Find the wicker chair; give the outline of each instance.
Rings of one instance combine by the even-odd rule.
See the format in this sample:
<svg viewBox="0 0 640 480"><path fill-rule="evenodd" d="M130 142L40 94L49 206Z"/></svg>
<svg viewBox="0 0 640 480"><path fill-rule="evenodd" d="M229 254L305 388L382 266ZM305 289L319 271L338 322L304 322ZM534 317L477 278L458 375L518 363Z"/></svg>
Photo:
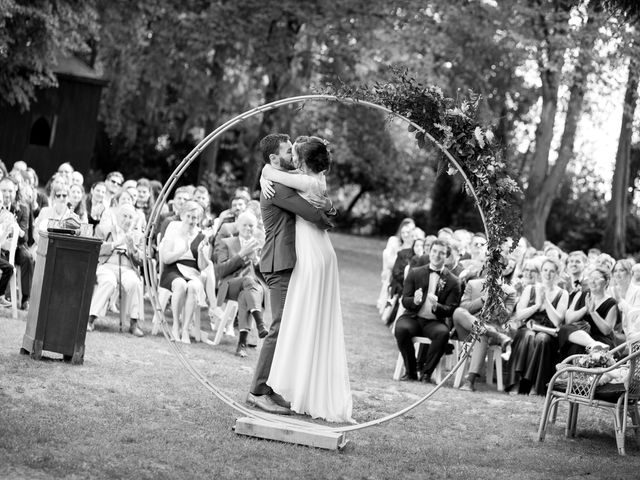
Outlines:
<svg viewBox="0 0 640 480"><path fill-rule="evenodd" d="M619 455L625 455L625 438L628 416L631 417L636 443L640 447L640 415L638 409L638 401L640 397L640 338L635 338L633 342L624 343L610 353L627 355L608 368L583 368L575 365L576 361L585 355L572 355L557 365L557 372L550 380L541 418L538 435L539 442L544 440L548 422L554 423L559 402L564 401L570 403L565 433L567 437L575 437L579 406L595 407L610 411L613 415L616 439ZM623 383L610 383L599 386L598 382L604 374L624 365L630 368Z"/></svg>

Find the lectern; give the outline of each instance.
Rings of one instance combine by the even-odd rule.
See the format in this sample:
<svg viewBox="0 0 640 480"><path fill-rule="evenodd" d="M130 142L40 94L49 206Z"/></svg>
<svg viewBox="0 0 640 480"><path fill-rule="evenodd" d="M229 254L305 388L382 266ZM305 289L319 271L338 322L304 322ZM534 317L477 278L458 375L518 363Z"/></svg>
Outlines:
<svg viewBox="0 0 640 480"><path fill-rule="evenodd" d="M33 359L41 359L43 350L62 354L64 360L77 364L83 363L85 340L90 304L96 277L96 270L100 248L102 241L98 239L43 231L36 253L36 261L25 335L24 335L21 353L30 354Z"/></svg>

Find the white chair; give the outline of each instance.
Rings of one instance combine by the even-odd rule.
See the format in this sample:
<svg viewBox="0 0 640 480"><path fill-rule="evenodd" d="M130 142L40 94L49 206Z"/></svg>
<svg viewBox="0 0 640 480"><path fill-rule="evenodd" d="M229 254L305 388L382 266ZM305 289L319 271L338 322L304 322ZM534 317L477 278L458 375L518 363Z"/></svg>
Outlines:
<svg viewBox="0 0 640 480"><path fill-rule="evenodd" d="M393 375L393 380L399 380L404 370L404 361L401 353L399 353L396 363ZM443 376L443 362L446 362L446 355L443 355L439 362L434 371L434 378L437 383L441 383ZM421 344L426 345L431 345L431 340L426 337L419 337L413 337L412 341L414 345L415 352L417 357L419 352L419 348Z"/></svg>
<svg viewBox="0 0 640 480"><path fill-rule="evenodd" d="M211 327L215 332L215 336L213 341L213 345L218 345L220 342L224 333L230 336L234 336L233 331L233 323L238 311L238 302L233 300L227 300L224 310L224 313L222 317L217 319L215 323L211 321Z"/></svg>
<svg viewBox="0 0 640 480"><path fill-rule="evenodd" d="M19 236L20 228L16 222L13 226L13 231L10 239L9 250L9 263L14 266L14 272L9 282L10 296L11 294L12 314L13 318L18 319L18 306L21 299L21 291L20 284L17 279L20 277L21 273L20 267L16 265L15 258Z"/></svg>
<svg viewBox="0 0 640 480"><path fill-rule="evenodd" d="M486 375L486 380L487 384L493 384L493 374L494 366L495 364L497 387L497 391L504 391L503 375L502 352L501 346L497 345L492 345L487 348L486 364L487 368ZM467 373L471 359L471 353L467 358L462 366L457 370L454 382L454 388L459 388L466 373Z"/></svg>

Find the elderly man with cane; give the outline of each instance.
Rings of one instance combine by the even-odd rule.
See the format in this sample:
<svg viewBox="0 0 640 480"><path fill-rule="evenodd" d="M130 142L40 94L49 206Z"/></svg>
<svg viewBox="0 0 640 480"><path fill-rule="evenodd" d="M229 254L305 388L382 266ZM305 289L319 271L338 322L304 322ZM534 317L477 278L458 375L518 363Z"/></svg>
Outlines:
<svg viewBox="0 0 640 480"><path fill-rule="evenodd" d="M143 252L140 246L141 235L131 230L136 213L133 205L125 204L118 207L116 214L116 224L110 226L109 230L105 231L98 225L95 232L96 236L103 239L96 274L96 284L91 301L89 322L87 327L87 331L92 331L97 317L105 316L111 296L115 293L115 289L119 288L121 318L119 326L122 330L123 317L128 316L130 320L129 332L135 336L140 337L144 335L138 324L139 319L143 318L143 283L137 270L137 266L141 264Z"/></svg>

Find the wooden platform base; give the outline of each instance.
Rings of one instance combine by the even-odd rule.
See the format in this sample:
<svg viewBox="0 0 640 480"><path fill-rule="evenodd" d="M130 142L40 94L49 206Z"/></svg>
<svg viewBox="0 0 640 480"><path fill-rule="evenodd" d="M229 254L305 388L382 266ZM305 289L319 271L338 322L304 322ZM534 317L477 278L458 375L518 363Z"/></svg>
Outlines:
<svg viewBox="0 0 640 480"><path fill-rule="evenodd" d="M247 417L242 417L237 419L234 429L237 434L266 439L332 450L338 450L343 448L348 442L345 437L344 433L319 431L315 431L305 428L298 428L276 422L269 421Z"/></svg>

